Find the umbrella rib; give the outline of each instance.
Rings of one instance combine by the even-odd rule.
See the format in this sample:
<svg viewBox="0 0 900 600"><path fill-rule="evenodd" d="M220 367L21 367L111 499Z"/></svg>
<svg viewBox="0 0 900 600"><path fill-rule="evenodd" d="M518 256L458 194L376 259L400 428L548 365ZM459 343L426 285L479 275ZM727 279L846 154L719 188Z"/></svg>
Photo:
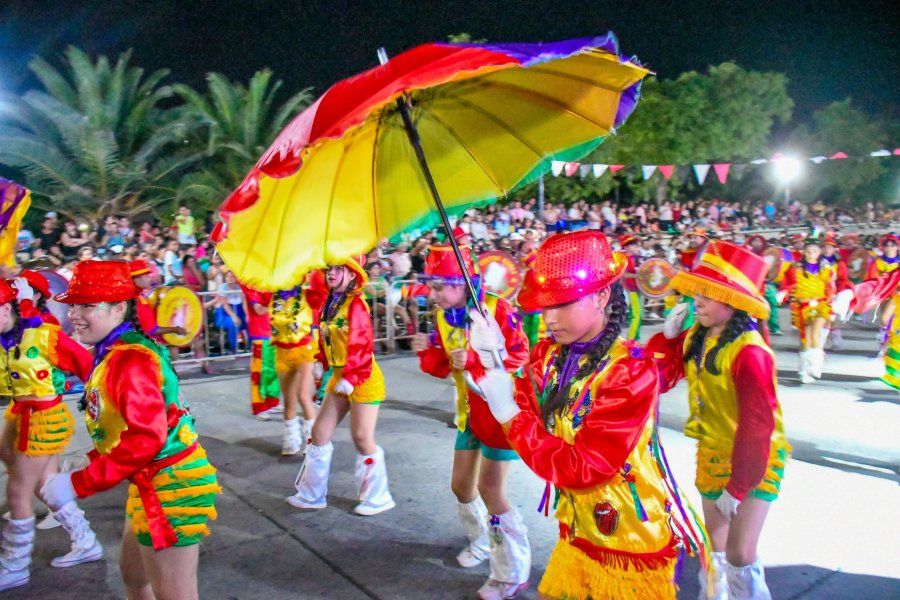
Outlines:
<svg viewBox="0 0 900 600"><path fill-rule="evenodd" d="M432 111L427 114L444 128L459 144L479 166L492 182L501 195L505 195L505 190L495 176L475 154L454 129ZM461 104L466 104L465 101L460 101Z"/></svg>

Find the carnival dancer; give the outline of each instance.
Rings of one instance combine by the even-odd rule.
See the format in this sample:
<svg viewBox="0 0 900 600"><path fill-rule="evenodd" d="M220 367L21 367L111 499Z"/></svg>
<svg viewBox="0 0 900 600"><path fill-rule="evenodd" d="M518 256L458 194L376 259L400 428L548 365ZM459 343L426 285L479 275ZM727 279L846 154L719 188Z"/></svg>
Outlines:
<svg viewBox="0 0 900 600"><path fill-rule="evenodd" d="M19 299L19 306L22 316L28 317L36 315L40 317L43 322L55 325L60 325L59 321L48 309L46 303L47 299L51 297L49 282L46 278L36 271L25 269L19 274L19 278L24 279L33 292L33 299Z"/></svg>
<svg viewBox="0 0 900 600"><path fill-rule="evenodd" d="M619 242L623 252L628 261L625 272L622 277L622 284L628 304L628 327L627 338L633 340L639 340L643 314L643 301L637 285L637 267L641 257L638 239L632 235L628 234L620 237Z"/></svg>
<svg viewBox="0 0 900 600"><path fill-rule="evenodd" d="M369 517L392 509L396 505L389 490L383 449L375 443L375 430L380 406L386 396L382 373L373 355L374 333L369 309L361 295L368 278L364 270L365 254L355 259L351 258L342 264L329 266L326 272L326 283L330 290L321 315L320 353L333 373L327 387L324 401L312 430L311 439L306 448L306 455L295 482L297 493L285 499L293 507L307 509L325 509L328 482L333 451L331 438L336 427L349 411L351 433L358 453L354 469L359 501L353 512Z"/></svg>
<svg viewBox="0 0 900 600"><path fill-rule="evenodd" d="M302 284L288 290L279 291L274 294L270 312L275 367L284 401L284 428L282 454L286 456L299 454L308 442L316 416L317 409L313 399L314 379L321 379L321 373L314 373L319 349L319 316L328 293L324 277L318 269L307 274L308 287L304 289ZM302 412L302 417L298 415L298 406Z"/></svg>
<svg viewBox="0 0 900 600"><path fill-rule="evenodd" d="M782 335L777 309L779 304L777 296L779 285L786 271L790 265L790 261L783 261L782 267L774 278L770 280L767 272L764 289L764 296L770 308L770 314L767 322L768 330L771 335ZM768 246L768 240L762 235L757 234L750 237L747 242L749 249L756 255L762 257Z"/></svg>
<svg viewBox="0 0 900 600"><path fill-rule="evenodd" d="M31 302L33 291L24 278L16 280L14 289L4 280L0 280L0 340L3 350L0 358L5 376L0 378L0 395L11 397L12 401L7 409L0 447L0 455L8 471L7 494L10 515L0 537L0 591L27 584L30 579L30 566L36 524L31 502L42 484L59 469L59 457L74 433L73 419L68 407L60 400L65 388L65 370L85 380L90 372L92 361L90 353L64 334L58 325L44 323L39 316L21 316L16 300ZM66 529L71 539L71 552L50 561L53 567L68 567L101 559L104 551L81 510L74 501L50 506L56 510L55 518Z"/></svg>
<svg viewBox="0 0 900 600"><path fill-rule="evenodd" d="M679 257L679 264L675 265L682 271L690 271L699 260L709 243L709 238L705 229L701 227L694 227L689 236L688 247L682 250ZM684 297L683 302L687 305L688 311L683 325L685 330L694 324L694 315L693 300L689 297ZM671 311L672 306L667 314Z"/></svg>
<svg viewBox="0 0 900 600"><path fill-rule="evenodd" d="M520 306L520 311L522 315L523 329L529 342L529 347L534 348L538 341L547 335L545 323L539 310L533 311L528 311ZM536 251L530 251L523 257L522 262L525 268L526 277L528 271L532 268L536 255Z"/></svg>
<svg viewBox="0 0 900 600"><path fill-rule="evenodd" d="M258 291L239 281L245 304L244 311L247 316L247 324L251 350L250 371L250 389L251 413L261 420L269 420L283 411L280 406L281 389L275 367L275 351L270 342L271 329L270 306L272 299L272 293Z"/></svg>
<svg viewBox="0 0 900 600"><path fill-rule="evenodd" d="M822 242L822 259L834 269L835 277L835 288L837 293L852 289L854 283L850 282L848 265L838 250L838 244L833 234L827 234ZM843 343L840 322L833 311L823 333L823 348L829 336L833 350L839 350Z"/></svg>
<svg viewBox="0 0 900 600"><path fill-rule="evenodd" d="M462 270L450 245L431 246L426 259L425 276L438 309L435 314L436 330L432 336L418 333L413 342L413 349L419 356L421 370L440 379L452 376L456 390L457 428L451 486L458 502L458 515L471 543L456 556L462 567L474 567L490 557L491 572L489 578L479 591L480 598L511 598L527 586L531 563L531 555L526 528L517 510L506 500L505 487L511 462L518 457L507 441L502 428L493 417L483 398L470 389L467 378L480 379L484 374L484 368L468 339L469 318L466 286ZM508 302L494 294L483 294L483 304L500 325L504 340L503 367L511 373L527 364L529 347L518 316ZM479 284L471 250L468 246L460 246L469 276L478 288ZM494 527L496 535L490 535L489 524L492 520L500 523Z"/></svg>
<svg viewBox="0 0 900 600"><path fill-rule="evenodd" d="M538 589L542 597L574 600L609 598L629 599L676 598L674 575L677 539L673 529L697 532L701 524L681 523L685 511L679 492L666 486L675 483L665 466L657 432L658 375L655 363L635 342L618 338L628 316L622 288L616 283L627 266L625 255L613 254L604 235L596 231L583 231L553 236L539 250L532 275L527 278L518 300L529 309L540 307L553 338L541 341L532 352L528 375L511 379L508 374L494 369L478 382L497 421L503 424L510 442L525 463L548 484L539 510L555 505L560 535ZM472 312L471 344L481 353L503 347L497 323ZM703 546L696 538L684 541L703 555Z"/></svg>
<svg viewBox="0 0 900 600"><path fill-rule="evenodd" d="M791 302L792 323L799 333L800 343L798 372L802 383L812 383L821 376L825 358L823 330L831 317L830 303L835 293L836 270L828 262L822 259L822 252L817 238L811 236L805 239L804 257L801 261L795 262L785 275L779 297L781 301L789 295Z"/></svg>
<svg viewBox="0 0 900 600"><path fill-rule="evenodd" d="M898 256L898 237L892 234L888 234L881 239L880 248L881 252L872 261L869 265L867 273L866 279L877 279L882 276L895 270L900 266L900 256Z"/></svg>
<svg viewBox="0 0 900 600"><path fill-rule="evenodd" d="M135 298L136 314L141 330L159 345L166 345L162 337L166 334L185 335L187 330L180 326L163 327L158 325L155 305L152 300L153 292L151 278L151 270L145 261L139 259L129 262L130 273L134 283L139 288L140 294Z"/></svg>
<svg viewBox="0 0 900 600"><path fill-rule="evenodd" d="M769 306L761 291L769 265L746 248L728 242L714 241L693 271L678 273L669 285L695 299L697 323L684 333L680 325L685 316L684 307L674 311L665 322L663 332L653 336L646 349L657 356L662 390L669 390L681 379L687 377L690 411L684 434L698 440L696 485L703 499L704 518L713 546L714 576L700 570L701 598L770 599L761 562L757 555L758 541L771 503L778 495L789 446L783 430L781 410L777 397L774 354L757 329L757 322L768 318Z"/></svg>
<svg viewBox="0 0 900 600"><path fill-rule="evenodd" d="M84 406L86 424L95 448L88 466L77 471L52 475L40 490L46 502L56 510L78 497L83 498L111 488L126 479L130 481L120 559L120 566L128 598L196 598L200 539L209 534L206 520L215 518L214 498L220 491L214 467L208 462L194 427L194 419L180 392L178 379L170 363L168 353L142 332L137 320L136 300L141 290L133 284L127 263L111 261L86 261L76 264L68 290L54 299L69 305L69 317L81 342L95 346L94 368L85 387Z"/></svg>

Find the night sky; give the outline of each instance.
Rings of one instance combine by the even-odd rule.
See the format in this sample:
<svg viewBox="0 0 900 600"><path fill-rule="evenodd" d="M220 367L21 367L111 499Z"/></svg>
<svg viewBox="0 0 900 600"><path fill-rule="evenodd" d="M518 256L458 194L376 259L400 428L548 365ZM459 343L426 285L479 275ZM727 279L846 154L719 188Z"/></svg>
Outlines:
<svg viewBox="0 0 900 600"><path fill-rule="evenodd" d="M94 54L114 55L133 47L133 64L149 69L171 68L170 82L179 81L201 88L207 71L220 71L234 79L246 80L256 69L271 67L290 93L311 85L318 95L333 82L377 64L376 49L384 45L392 55L425 41L446 40L447 35L463 32L493 41L547 41L616 32L623 52L634 55L665 79L732 59L745 68L785 72L790 80L790 93L796 103L795 121L805 121L813 110L850 96L862 110L896 119L898 112L898 38L900 14L896 1L817 2L798 0L783 2L555 2L531 0L508 2L407 1L349 2L339 0L175 1L114 1L4 0L0 6L0 89L21 92L36 84L26 71L29 58L39 54L55 63L66 46L72 43Z"/></svg>

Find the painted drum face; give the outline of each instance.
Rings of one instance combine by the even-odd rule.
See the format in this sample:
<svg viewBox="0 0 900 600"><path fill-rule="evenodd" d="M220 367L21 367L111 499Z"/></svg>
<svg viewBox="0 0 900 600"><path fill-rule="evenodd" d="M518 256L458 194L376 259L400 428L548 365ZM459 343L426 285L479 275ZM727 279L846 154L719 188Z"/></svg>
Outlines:
<svg viewBox="0 0 900 600"><path fill-rule="evenodd" d="M509 253L502 251L490 251L478 255L478 267L482 277L484 289L505 299L511 301L517 296L523 280L524 271L520 263Z"/></svg>
<svg viewBox="0 0 900 600"><path fill-rule="evenodd" d="M173 327L180 326L186 330L185 335L169 333L163 335L164 340L170 345L182 347L189 345L200 332L203 324L203 307L197 295L191 290L185 287L175 286L157 288L151 296L151 300L156 306L156 314L157 322L160 327Z"/></svg>

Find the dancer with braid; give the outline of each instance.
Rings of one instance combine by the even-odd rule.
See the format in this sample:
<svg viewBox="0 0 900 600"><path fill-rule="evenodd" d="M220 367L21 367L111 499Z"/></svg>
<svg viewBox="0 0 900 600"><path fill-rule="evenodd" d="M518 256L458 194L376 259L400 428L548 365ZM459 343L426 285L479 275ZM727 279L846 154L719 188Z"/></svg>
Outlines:
<svg viewBox="0 0 900 600"><path fill-rule="evenodd" d="M501 426L492 416L483 398L470 388L466 378L481 378L485 370L469 343L469 309L474 305L468 300L463 272L450 245L431 246L426 259L425 276L438 309L435 318L437 332L429 337L418 333L413 342L413 349L419 356L421 370L440 379L452 376L456 391L457 427L451 486L458 502L458 515L471 542L456 558L462 567L474 567L490 557L491 575L479 591L480 598L489 600L513 597L526 587L530 573L531 555L526 528L517 510L507 501L505 488L511 464L518 457L507 441ZM514 373L527 363L529 346L518 317L510 304L496 295L484 294L483 304L500 325L504 341L502 368ZM477 287L480 283L476 272L471 249L464 245L459 247L469 275ZM492 529L497 535L490 535L489 524L492 520L498 522Z"/></svg>
<svg viewBox="0 0 900 600"><path fill-rule="evenodd" d="M704 518L713 545L713 573L700 570L701 598L762 600L770 598L761 561L757 555L758 541L772 502L778 495L789 448L783 429L781 411L776 392L775 356L758 331L757 323L769 317L769 306L762 293L768 266L765 260L746 248L727 242L713 241L693 271L679 273L669 284L680 293L693 296L697 322L688 331L681 331L687 308L680 306L666 319L663 332L652 337L646 349L657 357L662 391L670 389L681 379L687 377L690 411L684 434L698 440L696 485L702 497Z"/></svg>
<svg viewBox="0 0 900 600"><path fill-rule="evenodd" d="M667 487L673 480L665 467L657 432L658 374L653 360L636 343L619 338L627 322L627 307L621 286L617 282L627 266L626 256L611 251L606 237L595 230L553 236L538 251L534 268L519 295L519 302L528 309L540 308L553 338L541 341L533 350L526 376L511 379L507 373L493 368L478 382L496 420L504 425L509 441L525 463L548 483L539 509L546 510L555 505L560 535L538 589L541 597L570 600L675 598L674 574L678 540L674 530L694 533L684 543L704 556L699 523L689 523L678 489ZM502 336L495 321L472 312L471 344L480 354L501 348Z"/></svg>
<svg viewBox="0 0 900 600"><path fill-rule="evenodd" d="M360 503L353 509L356 514L367 516L376 515L396 507L389 489L383 449L375 443L375 431L380 406L386 396L382 373L373 355L374 343L373 325L368 306L361 295L368 278L364 268L365 254L355 259L348 259L342 264L329 266L326 272L326 284L330 290L321 315L320 349L328 368L333 370L322 406L312 430L311 440L307 446L305 459L295 482L297 493L285 499L292 507L304 509L321 509L327 506L326 496L333 452L332 435L345 416L349 413L351 434L358 453L354 472Z"/></svg>
<svg viewBox="0 0 900 600"><path fill-rule="evenodd" d="M134 284L127 263L112 261L86 261L76 264L68 290L54 299L69 305L68 315L81 342L95 346L94 365L85 387L83 406L87 428L95 447L88 466L78 471L51 475L41 489L45 501L56 510L78 497L86 497L113 487L126 479L130 482L119 562L128 598L196 598L200 540L209 533L207 521L216 517L215 497L220 491L214 467L208 462L194 427L194 420L182 395L167 352L141 331L135 301L141 290Z"/></svg>
<svg viewBox="0 0 900 600"><path fill-rule="evenodd" d="M16 280L14 289L4 280L0 279L0 333L2 373L0 377L0 395L13 397L7 410L0 445L0 455L8 470L7 495L11 515L0 537L0 591L27 584L30 579L30 564L36 525L31 501L45 481L59 470L59 457L74 433L73 417L61 398L65 384L64 371L72 372L85 381L93 365L90 353L66 336L57 325L45 323L37 312L31 316L22 315L16 302L17 292L21 302L31 304L34 292L24 279ZM53 567L68 567L102 559L103 549L82 512L72 498L65 502L51 505L56 512L55 517L69 533L72 544L70 553L52 560Z"/></svg>

